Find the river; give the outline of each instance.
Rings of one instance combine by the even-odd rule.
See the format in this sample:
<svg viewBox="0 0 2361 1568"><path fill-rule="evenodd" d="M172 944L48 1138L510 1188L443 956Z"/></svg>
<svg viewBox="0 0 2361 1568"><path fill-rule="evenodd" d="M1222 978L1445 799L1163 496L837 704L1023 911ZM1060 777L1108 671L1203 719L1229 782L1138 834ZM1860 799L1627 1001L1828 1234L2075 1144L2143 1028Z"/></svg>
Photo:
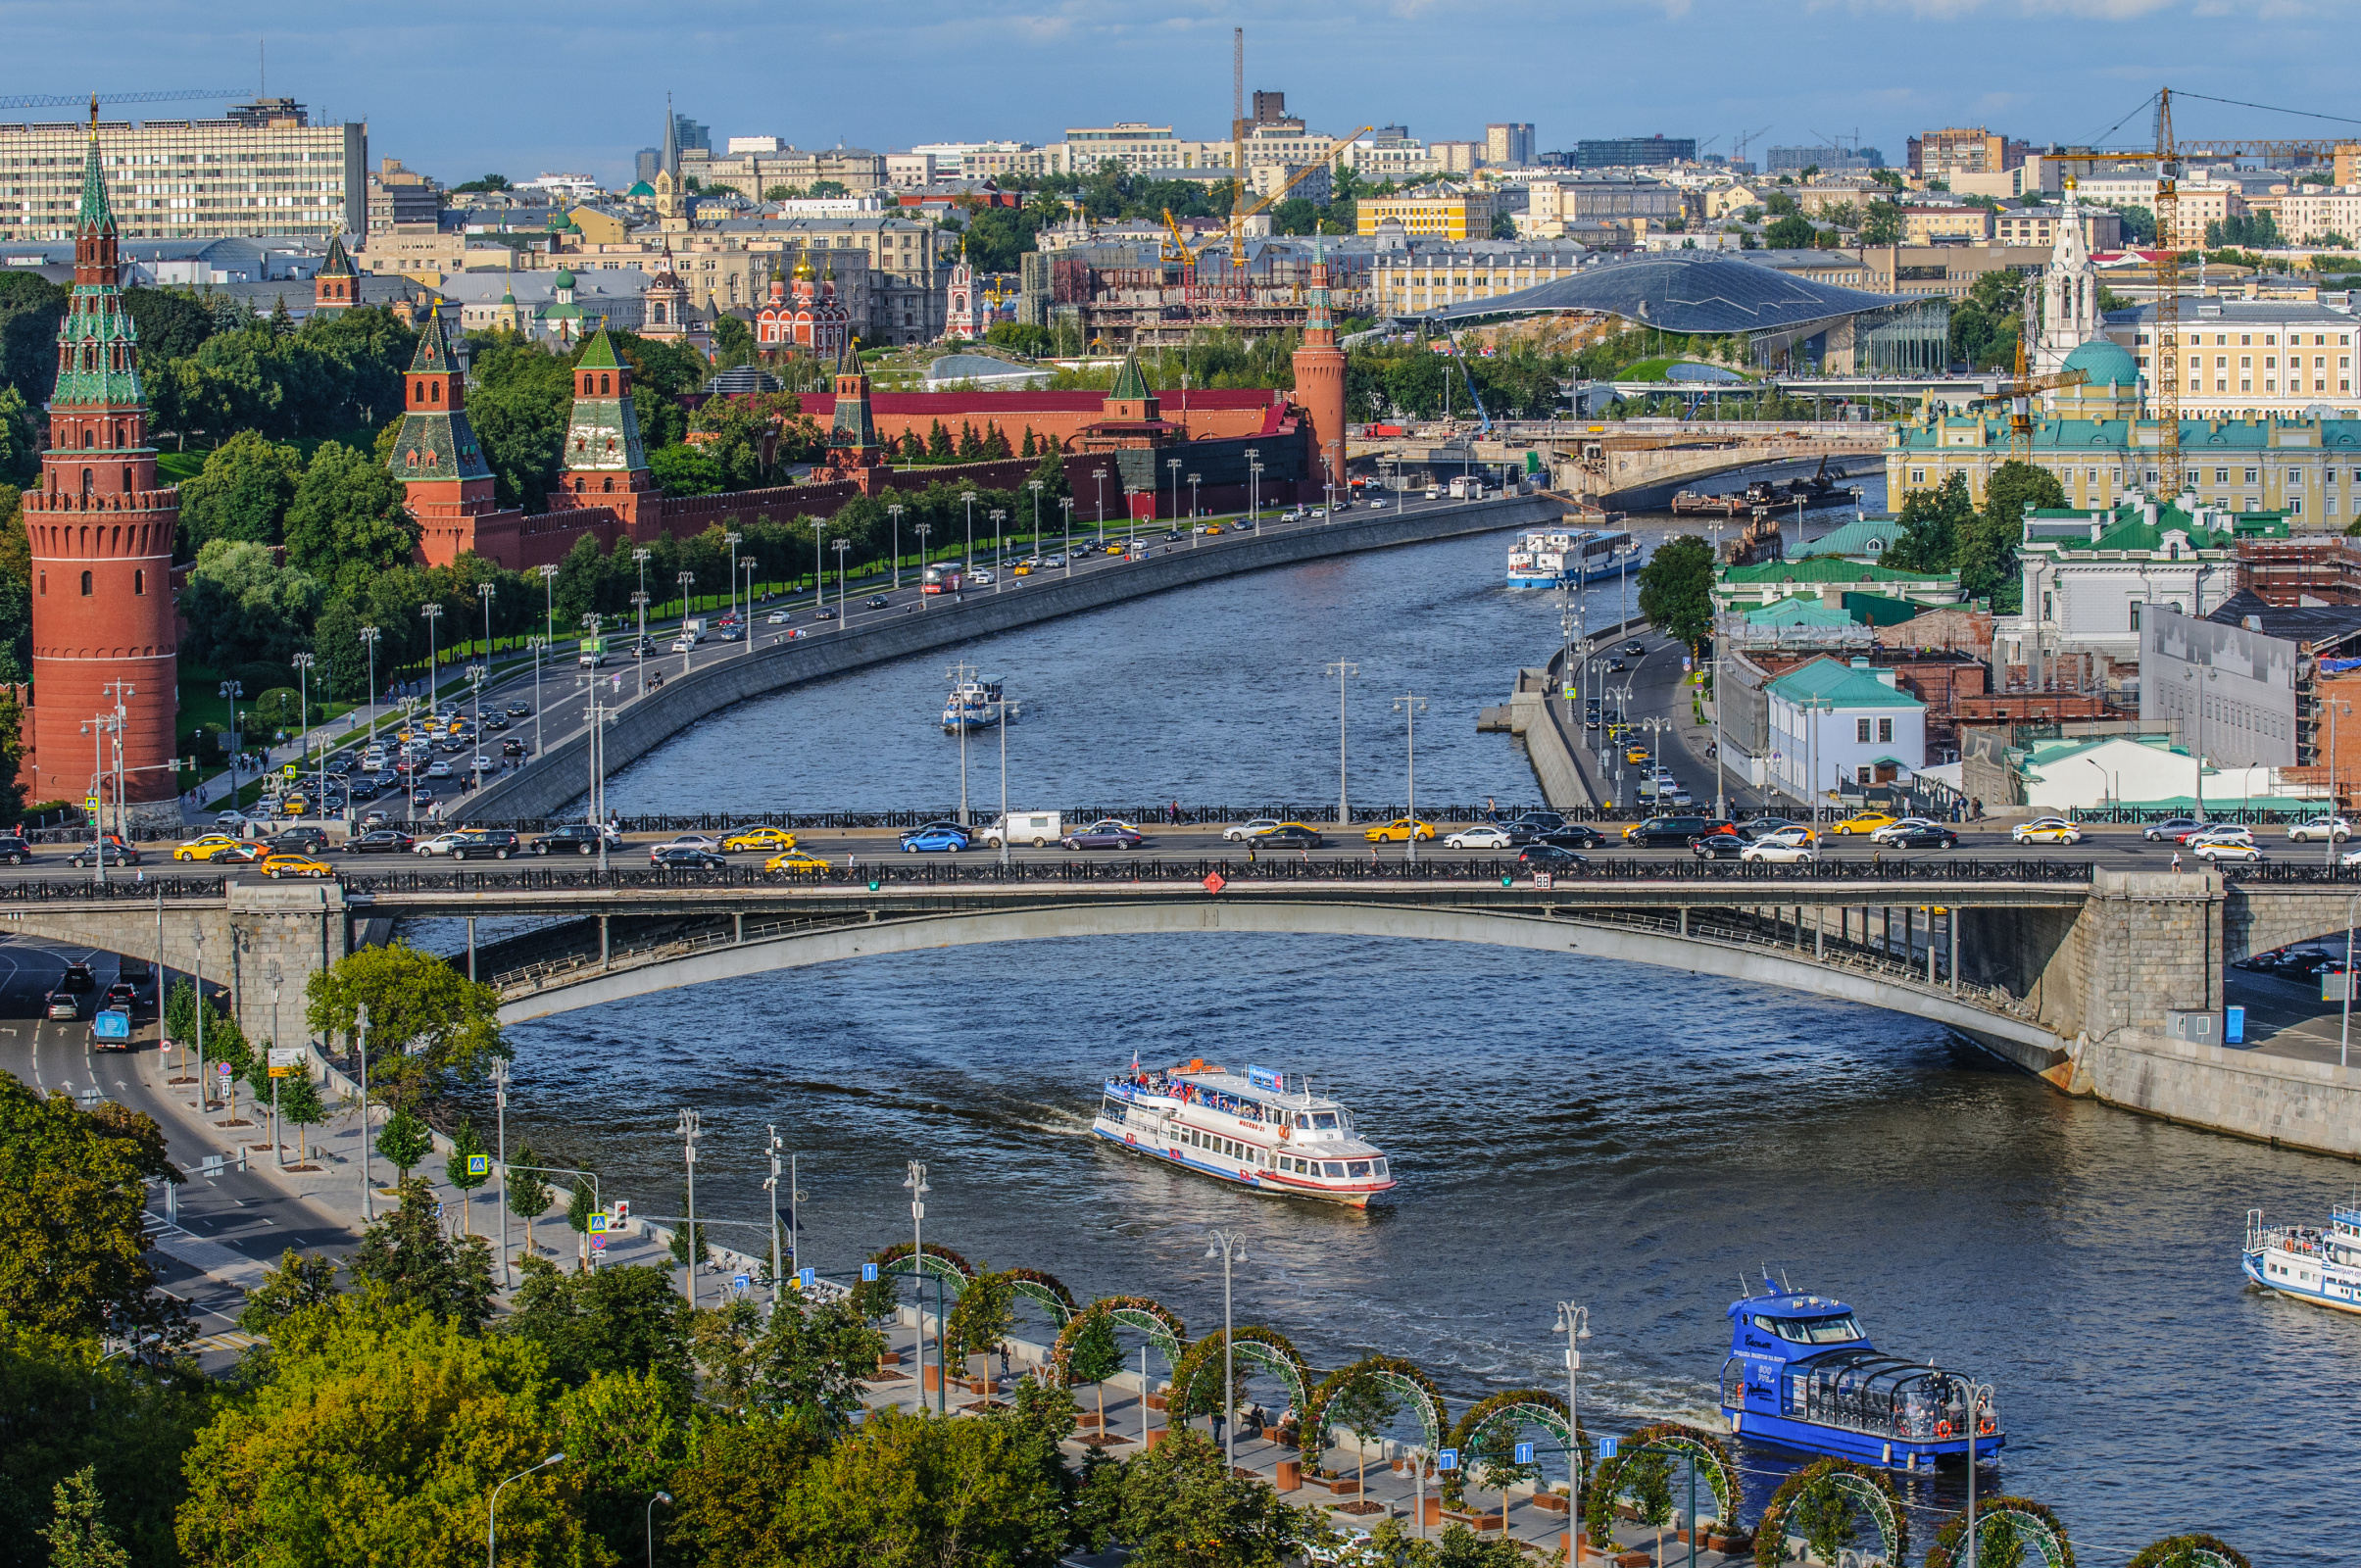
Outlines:
<svg viewBox="0 0 2361 1568"><path fill-rule="evenodd" d="M1331 938L1135 937L963 950L827 966L670 994L521 1027L510 1131L561 1164L590 1160L645 1212L678 1212L677 1107L701 1110L700 1209L718 1218L760 1217L766 1124L801 1153L805 1261L837 1270L909 1232L904 1161L928 1162L928 1235L976 1260L1048 1269L1080 1296L1151 1295L1202 1331L1219 1324L1220 1278L1204 1256L1208 1226L1240 1232L1250 1257L1235 1275L1238 1319L1277 1328L1323 1369L1375 1349L1414 1359L1441 1381L1455 1412L1490 1391L1563 1383L1552 1303L1590 1302L1585 1422L1609 1431L1667 1416L1708 1423L1736 1287L1763 1266L1857 1306L1881 1346L1993 1381L2010 1440L1997 1480L2057 1509L2090 1568L2119 1564L2152 1538L2203 1528L2274 1563L2337 1560L2351 1499L2349 1397L2361 1373L2361 1322L2249 1293L2236 1266L2247 1207L2314 1222L2352 1187L2352 1166L2163 1125L2062 1097L1913 1019L1697 974L1473 947ZM1322 662L1356 660L1355 796L1401 778L1402 737L1379 696L1416 690L1433 704L1417 734L1421 798L1529 797L1532 784L1512 742L1471 724L1558 635L1553 602L1499 588L1500 538L1403 549L1214 584L989 641L973 658L1030 707L1009 734L1012 787L1033 800L1325 800L1334 794L1335 690ZM941 661L860 672L717 714L618 776L610 795L619 811L941 803L957 798L956 747L930 724ZM1263 1200L1114 1152L1088 1135L1100 1077L1133 1057L1254 1061L1303 1073L1354 1106L1402 1183L1366 1214ZM1920 1550L1956 1495L1957 1474L1911 1483ZM1749 1453L1750 1515L1791 1461Z"/></svg>

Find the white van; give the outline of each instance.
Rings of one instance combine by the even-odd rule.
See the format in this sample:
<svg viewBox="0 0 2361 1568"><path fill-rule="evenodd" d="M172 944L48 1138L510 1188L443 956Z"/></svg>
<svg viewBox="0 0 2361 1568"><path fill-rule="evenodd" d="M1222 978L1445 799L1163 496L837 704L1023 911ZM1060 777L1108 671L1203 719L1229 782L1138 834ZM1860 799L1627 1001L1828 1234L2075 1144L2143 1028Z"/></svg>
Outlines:
<svg viewBox="0 0 2361 1568"><path fill-rule="evenodd" d="M1038 849L1057 842L1063 837L1061 812L1012 812L1005 819L988 824L981 833L986 847L997 849L1003 847L1004 841L1017 845L1029 844ZM1004 823L1012 823L1012 827L1004 827Z"/></svg>

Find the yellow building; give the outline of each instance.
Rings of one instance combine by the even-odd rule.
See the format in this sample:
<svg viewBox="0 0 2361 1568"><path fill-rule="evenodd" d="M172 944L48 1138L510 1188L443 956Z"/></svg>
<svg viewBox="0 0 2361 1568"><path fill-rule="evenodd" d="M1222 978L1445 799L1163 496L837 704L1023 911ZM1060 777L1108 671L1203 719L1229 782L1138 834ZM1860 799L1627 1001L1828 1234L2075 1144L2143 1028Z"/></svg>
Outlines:
<svg viewBox="0 0 2361 1568"><path fill-rule="evenodd" d="M1941 239L1963 239L1980 242L1992 238L1992 214L1984 208L1961 206L1909 206L1901 209L1905 245L1929 245Z"/></svg>
<svg viewBox="0 0 2361 1568"><path fill-rule="evenodd" d="M1573 274L1585 253L1582 246L1569 244L1557 246L1500 242L1459 251L1434 246L1378 254L1371 271L1371 299L1378 315L1405 316L1467 302L1500 297Z"/></svg>
<svg viewBox="0 0 2361 1568"><path fill-rule="evenodd" d="M1358 234L1375 235L1381 222L1396 221L1410 235L1459 240L1490 237L1497 202L1490 193L1471 190L1450 190L1443 193L1362 198L1356 203Z"/></svg>

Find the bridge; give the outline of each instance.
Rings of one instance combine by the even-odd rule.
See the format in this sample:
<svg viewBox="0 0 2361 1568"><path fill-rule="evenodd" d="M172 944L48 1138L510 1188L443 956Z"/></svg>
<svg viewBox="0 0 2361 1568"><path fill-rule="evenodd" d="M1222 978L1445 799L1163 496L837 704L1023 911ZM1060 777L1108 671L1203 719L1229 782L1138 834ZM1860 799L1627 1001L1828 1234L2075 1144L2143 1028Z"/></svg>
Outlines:
<svg viewBox="0 0 2361 1568"><path fill-rule="evenodd" d="M1530 425L1501 432L1500 439L1476 439L1464 434L1445 445L1413 436L1355 439L1348 450L1353 462L1373 461L1384 466L1425 468L1446 477L1463 468L1504 464L1521 468L1528 451L1542 453L1556 491L1617 509L1662 506L1676 489L1694 480L1766 465L1882 458L1889 437L1886 425L1831 421L1773 424L1759 421L1647 420L1598 424Z"/></svg>
<svg viewBox="0 0 2361 1568"><path fill-rule="evenodd" d="M1467 942L1705 973L1902 1012L1942 1024L2064 1091L2246 1136L2361 1157L2361 1073L2169 1037L2178 1015L2220 1016L2228 959L2342 928L2361 878L2317 867L2269 867L2261 877L2118 870L2077 861L1926 859L1774 866L1727 862L1596 861L1582 876L1546 882L1503 860L1385 864L1082 859L976 865L898 860L818 875L556 868L383 872L301 887L168 880L96 892L90 883L0 883L0 930L143 956L227 984L245 1009L301 997L311 972L409 918L462 918L471 935L453 962L500 991L503 1021L516 1024L692 985L814 964L973 945L1114 935L1302 934ZM543 923L479 949L474 924L491 917Z"/></svg>

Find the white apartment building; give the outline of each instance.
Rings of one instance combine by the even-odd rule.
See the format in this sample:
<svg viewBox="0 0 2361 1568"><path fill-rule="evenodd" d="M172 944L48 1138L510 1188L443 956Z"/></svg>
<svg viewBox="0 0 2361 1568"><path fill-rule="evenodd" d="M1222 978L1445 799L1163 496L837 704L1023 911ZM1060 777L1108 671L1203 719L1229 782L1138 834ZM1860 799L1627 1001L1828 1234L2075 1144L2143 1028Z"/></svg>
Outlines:
<svg viewBox="0 0 2361 1568"><path fill-rule="evenodd" d="M123 240L359 233L368 227L368 136L365 122L311 125L299 105L292 113L259 123L231 120L102 122L97 126L102 170ZM0 241L71 241L90 126L82 121L39 123L0 123Z"/></svg>
<svg viewBox="0 0 2361 1568"><path fill-rule="evenodd" d="M2184 249L2203 246L2208 224L2248 215L2241 185L2198 177L2178 182L2177 234ZM2077 180L2078 197L2083 203L2140 207L2154 213L2157 183L2153 175L2093 174Z"/></svg>
<svg viewBox="0 0 2361 1568"><path fill-rule="evenodd" d="M1360 179L1370 184L1392 180L1399 184L1411 184L1445 172L1442 163L1423 142L1407 136L1373 133L1355 140L1340 158L1340 163L1352 167Z"/></svg>
<svg viewBox="0 0 2361 1568"><path fill-rule="evenodd" d="M2357 324L2350 309L2300 301L2249 301L2230 299L2184 299L2180 304L2180 362L2187 380L2180 393L2183 417L2249 418L2258 416L2295 416L2322 405L2343 412L2356 409L2353 361ZM2109 314L2101 335L2129 349L2144 376L2154 377L2153 305Z"/></svg>
<svg viewBox="0 0 2361 1568"><path fill-rule="evenodd" d="M2297 244L2330 244L2352 245L2361 242L2361 186L2331 187L2301 184L2288 189L2278 201L2278 225L2282 234Z"/></svg>

